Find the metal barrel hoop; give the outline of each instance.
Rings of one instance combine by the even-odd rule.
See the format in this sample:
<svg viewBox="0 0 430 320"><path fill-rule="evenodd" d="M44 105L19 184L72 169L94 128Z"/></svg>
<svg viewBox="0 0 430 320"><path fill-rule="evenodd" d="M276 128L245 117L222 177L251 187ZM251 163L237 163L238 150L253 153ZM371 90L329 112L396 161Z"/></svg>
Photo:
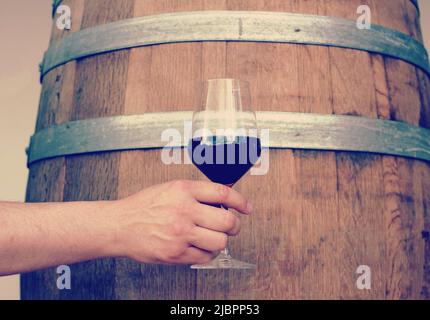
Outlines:
<svg viewBox="0 0 430 320"><path fill-rule="evenodd" d="M71 34L52 44L45 54L41 73L42 77L51 70L70 61L114 51L144 46L184 42L219 41L235 41L289 43L339 47L371 52L400 59L419 67L430 75L430 66L427 52L422 43L403 33L378 25L372 25L371 29L362 30L357 28L355 21L333 17L274 12L246 11L196 11L164 14L128 19L85 29Z"/></svg>
<svg viewBox="0 0 430 320"><path fill-rule="evenodd" d="M271 112L257 112L257 117L260 129L270 129L270 141L263 141L263 147L268 148L364 152L399 156L422 160L430 162L430 130L401 122L373 119L355 116L310 114L309 113ZM178 112L146 113L147 114L121 116L82 120L70 122L47 128L38 132L32 137L28 151L28 164L55 157L106 151L158 149L165 147L167 143L161 139L164 129L176 129L183 138L185 134L184 121L191 121L192 111ZM170 147L185 147L188 141L183 140L179 143Z"/></svg>

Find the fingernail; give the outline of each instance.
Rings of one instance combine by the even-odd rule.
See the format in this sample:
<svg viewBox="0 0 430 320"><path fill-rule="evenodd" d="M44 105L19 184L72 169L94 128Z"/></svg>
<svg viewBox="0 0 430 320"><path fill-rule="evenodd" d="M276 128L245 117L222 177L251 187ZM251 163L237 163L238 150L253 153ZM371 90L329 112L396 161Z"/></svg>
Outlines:
<svg viewBox="0 0 430 320"><path fill-rule="evenodd" d="M252 213L253 207L251 203L249 201L247 204L247 208L246 209L249 214Z"/></svg>

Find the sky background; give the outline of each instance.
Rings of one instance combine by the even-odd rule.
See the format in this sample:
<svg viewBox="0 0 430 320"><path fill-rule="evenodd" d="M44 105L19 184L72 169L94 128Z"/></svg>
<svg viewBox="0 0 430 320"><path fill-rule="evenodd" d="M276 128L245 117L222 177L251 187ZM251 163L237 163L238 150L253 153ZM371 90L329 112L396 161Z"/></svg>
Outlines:
<svg viewBox="0 0 430 320"><path fill-rule="evenodd" d="M47 49L51 26L51 6L52 0L1 0L0 9L0 120L0 201L24 201L27 178L27 174L25 149L34 130L40 92L38 65L42 59L43 53ZM19 299L19 280L17 276L0 278L0 299ZM421 22L427 47L430 47L430 0L421 0Z"/></svg>

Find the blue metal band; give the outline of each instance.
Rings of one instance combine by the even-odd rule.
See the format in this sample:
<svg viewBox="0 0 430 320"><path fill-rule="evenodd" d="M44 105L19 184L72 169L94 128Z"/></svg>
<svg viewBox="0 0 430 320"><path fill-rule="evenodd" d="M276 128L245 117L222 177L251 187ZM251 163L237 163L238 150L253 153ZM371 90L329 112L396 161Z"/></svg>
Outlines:
<svg viewBox="0 0 430 320"><path fill-rule="evenodd" d="M400 122L371 119L353 116L309 114L305 113L273 112L257 112L259 129L270 129L270 141L263 141L263 147L321 150L365 152L401 156L428 161L430 161L430 130ZM104 151L113 151L162 148L168 143L161 139L164 129L175 129L184 138L185 130L184 121L191 121L192 112L165 112L82 120L51 127L38 132L32 137L28 151L28 163L55 157ZM171 147L184 147L188 142L183 139Z"/></svg>
<svg viewBox="0 0 430 320"><path fill-rule="evenodd" d="M51 45L44 57L41 73L42 77L48 72L58 66L74 60L118 50L143 46L183 42L208 41L241 41L287 43L319 45L347 48L381 54L404 60L423 69L430 75L430 68L427 51L422 44L406 34L377 25L372 25L371 29L362 30L357 28L355 21L332 17L273 12L231 11L197 11L195 12L182 12L128 19L83 30L72 34Z"/></svg>

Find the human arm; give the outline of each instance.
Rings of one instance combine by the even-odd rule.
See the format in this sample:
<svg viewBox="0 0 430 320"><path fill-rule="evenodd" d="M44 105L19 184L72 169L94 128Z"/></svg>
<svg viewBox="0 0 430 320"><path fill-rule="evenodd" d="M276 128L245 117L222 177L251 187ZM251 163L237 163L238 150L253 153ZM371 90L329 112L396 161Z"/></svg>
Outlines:
<svg viewBox="0 0 430 320"><path fill-rule="evenodd" d="M239 219L232 213L205 204L220 204L246 214L251 211L246 200L237 192L227 187L203 181L175 181L145 189L136 194L121 200L107 201L57 203L21 203L0 202L0 275L19 273L62 264L68 264L105 257L128 257L143 263L155 263L190 264L207 262L220 250L226 247L227 235L236 235L240 228Z"/></svg>

